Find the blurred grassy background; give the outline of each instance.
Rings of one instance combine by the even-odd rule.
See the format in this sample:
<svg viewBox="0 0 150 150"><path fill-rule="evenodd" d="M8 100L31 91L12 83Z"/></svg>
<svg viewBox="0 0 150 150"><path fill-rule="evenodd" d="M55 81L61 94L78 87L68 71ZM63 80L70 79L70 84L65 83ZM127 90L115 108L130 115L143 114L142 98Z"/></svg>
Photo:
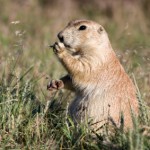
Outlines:
<svg viewBox="0 0 150 150"><path fill-rule="evenodd" d="M37 90L43 90L44 94L48 94L45 91L47 82L46 77L50 79L50 77L57 78L65 73L62 67L57 60L51 50L49 50L47 46L55 42L57 33L72 19L83 19L81 18L90 19L96 21L103 25L107 31L114 49L118 55L121 61L129 74L134 73L137 82L143 97L147 102L150 97L150 29L150 0L118 0L114 1L108 0L103 1L101 0L67 0L63 1L59 0L39 0L35 1L31 0L6 0L8 1L0 0L0 64L1 74L5 70L7 75L9 74L11 66L16 63L15 70L19 75L24 72L33 65L32 74L30 72L29 78L34 77L39 78ZM39 97L41 93L37 93Z"/></svg>

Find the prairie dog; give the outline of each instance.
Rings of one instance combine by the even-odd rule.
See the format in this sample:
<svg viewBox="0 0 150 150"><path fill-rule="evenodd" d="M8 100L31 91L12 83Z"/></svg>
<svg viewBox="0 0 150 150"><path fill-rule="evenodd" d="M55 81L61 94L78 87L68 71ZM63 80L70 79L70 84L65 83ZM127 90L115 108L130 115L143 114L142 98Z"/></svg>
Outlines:
<svg viewBox="0 0 150 150"><path fill-rule="evenodd" d="M69 109L69 113L72 118L74 122L82 122L86 120L90 121L92 119L93 124L95 124L94 127L100 127L107 123L111 123L118 127L120 126L121 114L123 115L125 128L132 128L132 118L131 111L136 115L138 115L138 102L136 96L136 92L133 84L129 77L126 73L115 54L112 48L107 34L105 30L102 26L95 22L88 20L76 20L68 23L68 24L58 35L60 42L56 42L53 47L54 52L60 61L67 71L68 75L64 76L59 80L52 80L47 87L49 91L58 90L64 88L69 89L75 92L76 96L74 100L70 104Z"/></svg>

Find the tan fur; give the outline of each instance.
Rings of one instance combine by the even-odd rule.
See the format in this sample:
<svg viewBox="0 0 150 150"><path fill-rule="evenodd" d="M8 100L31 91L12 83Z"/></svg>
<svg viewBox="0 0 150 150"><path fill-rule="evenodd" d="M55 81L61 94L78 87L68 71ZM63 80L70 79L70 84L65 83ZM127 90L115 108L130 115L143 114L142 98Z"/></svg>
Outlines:
<svg viewBox="0 0 150 150"><path fill-rule="evenodd" d="M69 107L69 112L71 116L75 122L79 122L92 119L97 128L109 122L116 125L117 127L120 126L120 117L122 113L124 117L124 127L128 128L132 127L131 109L136 116L138 113L138 102L136 98L136 92L134 86L132 82L124 70L113 50L110 43L106 32L102 26L92 21L84 20L76 20L69 23L66 28L59 33L59 37L63 37L63 42L55 43L54 47L54 51L61 62L68 72L68 75L60 79L60 81L65 88L73 90L76 94L76 98L72 101ZM53 86L51 82L48 87L49 90L58 89L60 88ZM86 29L79 31L79 26L86 25Z"/></svg>

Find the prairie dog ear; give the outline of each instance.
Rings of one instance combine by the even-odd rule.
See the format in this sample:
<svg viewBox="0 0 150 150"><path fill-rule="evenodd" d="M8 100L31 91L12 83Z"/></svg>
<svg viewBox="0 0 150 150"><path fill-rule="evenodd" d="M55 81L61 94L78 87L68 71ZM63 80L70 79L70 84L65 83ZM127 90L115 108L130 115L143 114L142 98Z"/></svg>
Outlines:
<svg viewBox="0 0 150 150"><path fill-rule="evenodd" d="M103 30L103 27L100 26L98 30L98 32L100 35Z"/></svg>

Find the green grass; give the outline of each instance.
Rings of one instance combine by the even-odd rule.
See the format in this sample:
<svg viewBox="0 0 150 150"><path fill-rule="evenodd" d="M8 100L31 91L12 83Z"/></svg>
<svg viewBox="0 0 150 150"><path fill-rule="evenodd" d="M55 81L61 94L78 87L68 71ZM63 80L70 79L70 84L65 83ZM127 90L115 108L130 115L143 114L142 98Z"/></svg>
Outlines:
<svg viewBox="0 0 150 150"><path fill-rule="evenodd" d="M12 2L11 0L5 1L0 0L1 4L0 9L0 81L0 149L77 149L95 150L102 149L114 149L133 150L137 149L146 150L150 150L150 101L150 89L149 85L150 81L149 75L150 69L150 55L149 50L150 46L149 33L149 28L146 27L147 20L142 21L130 14L129 16L119 18L119 10L113 13L114 18L107 18L108 16L98 11L94 12L92 7L87 11L80 9L75 15L72 13L64 13L62 17L54 10L61 10L63 6L53 4L53 7L49 6L45 7L44 5L41 6L35 1L27 3L16 1ZM54 43L56 39L56 34L66 25L68 21L75 18L79 18L80 17L102 22L107 31L114 49L125 69L133 80L137 88L137 95L140 107L140 115L138 119L133 118L134 123L134 127L133 131L124 132L122 129L116 129L112 135L109 135L106 131L104 135L99 134L95 134L89 129L88 129L86 124L75 126L71 119L67 115L67 107L74 94L67 91L60 91L52 95L46 90L46 86L49 80L58 78L67 73L54 55L52 50L48 49L48 45ZM137 9L138 15L141 10L135 4L133 7ZM19 20L19 23L10 23ZM41 2L45 4L46 0ZM74 5L70 8L74 8Z"/></svg>
<svg viewBox="0 0 150 150"><path fill-rule="evenodd" d="M14 70L13 76L9 77L9 80L5 80L5 74L4 74L0 83L0 94L1 92L0 101L0 147L3 149L68 149L108 149L112 148L117 149L130 149L132 150L137 149L148 150L150 147L150 127L149 109L142 101L140 93L138 93L139 100L140 104L141 115L138 121L133 119L134 121L134 131L125 132L122 130L116 129L112 136L106 133L102 135L100 134L95 134L83 124L76 126L66 114L67 111L64 105L65 100L61 97L63 93L57 93L51 97L51 99L46 103L42 103L38 101L35 90L36 84L35 79L26 80L26 76L31 73L32 68L29 68L26 72L19 76L16 76Z"/></svg>

